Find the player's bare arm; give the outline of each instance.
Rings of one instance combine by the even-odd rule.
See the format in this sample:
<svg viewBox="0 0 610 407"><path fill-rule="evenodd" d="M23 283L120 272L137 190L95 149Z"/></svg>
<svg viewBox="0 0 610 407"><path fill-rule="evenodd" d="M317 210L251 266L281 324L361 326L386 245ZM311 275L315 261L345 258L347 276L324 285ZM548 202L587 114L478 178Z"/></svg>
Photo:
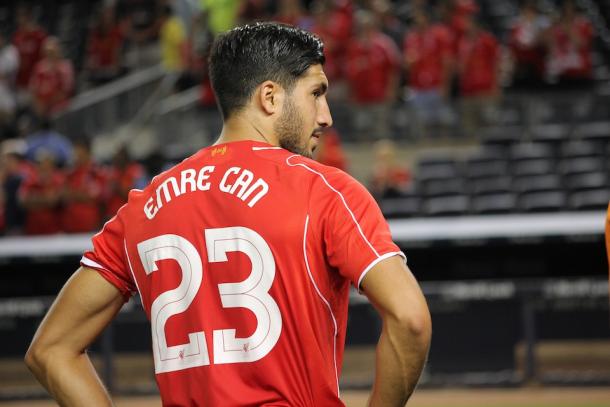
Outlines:
<svg viewBox="0 0 610 407"><path fill-rule="evenodd" d="M381 316L383 323L382 333L377 347L375 380L369 406L374 407L381 406L385 407L404 406L415 389L427 357L431 335L431 320L426 301L417 282L411 272L399 256L394 256L379 263L368 272L361 284L362 289Z"/></svg>
<svg viewBox="0 0 610 407"><path fill-rule="evenodd" d="M38 329L28 350L25 359L26 363L35 376L58 402L61 406L111 406L112 402L97 374L86 352L89 346L119 311L124 301L119 291L93 270L81 267L66 283Z"/></svg>

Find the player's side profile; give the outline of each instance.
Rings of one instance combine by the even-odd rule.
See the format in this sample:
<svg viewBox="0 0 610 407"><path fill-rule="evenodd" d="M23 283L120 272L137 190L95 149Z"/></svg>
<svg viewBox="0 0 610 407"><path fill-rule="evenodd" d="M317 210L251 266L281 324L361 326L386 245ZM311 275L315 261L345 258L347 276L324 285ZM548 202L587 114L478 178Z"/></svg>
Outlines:
<svg viewBox="0 0 610 407"><path fill-rule="evenodd" d="M431 336L431 320L426 301L400 249L392 242L390 230L374 199L361 184L340 170L317 163L311 158L324 129L333 123L326 96L329 84L324 71L323 43L315 36L298 28L275 23L257 23L236 28L217 37L210 54L210 78L223 119L222 132L214 145L204 148L154 179L144 190L131 190L127 204L92 239L92 248L83 255L80 267L64 286L36 333L25 357L28 367L56 400L64 406L107 406L113 403L87 356L87 349L133 294L138 294L150 323L155 372L163 406L343 406L339 386L346 331L350 284L366 295L382 319L382 332L377 346L375 380L368 405L388 407L405 405L413 393L425 363Z"/></svg>

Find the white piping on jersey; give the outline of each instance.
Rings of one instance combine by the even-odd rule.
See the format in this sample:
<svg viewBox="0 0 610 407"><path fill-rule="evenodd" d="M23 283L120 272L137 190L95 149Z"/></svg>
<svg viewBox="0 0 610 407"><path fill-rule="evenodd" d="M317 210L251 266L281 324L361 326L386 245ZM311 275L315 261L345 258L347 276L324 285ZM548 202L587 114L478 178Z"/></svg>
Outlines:
<svg viewBox="0 0 610 407"><path fill-rule="evenodd" d="M376 265L381 261L394 256L398 255L402 257L406 264L406 257L402 251L400 252L390 252L383 255L372 261L364 270L361 274L358 280L357 288L359 292L361 292L360 287L362 281L366 274Z"/></svg>
<svg viewBox="0 0 610 407"><path fill-rule="evenodd" d="M307 255L306 246L307 231L308 227L309 219L309 215L306 216L303 239L303 252L305 263L310 280L314 287L316 292L328 309L334 326L333 345L333 358L335 373L337 389L337 394L340 398L340 391L339 386L338 373L336 361L336 339L338 330L337 323L329 303L321 293L318 287L313 278L310 268Z"/></svg>
<svg viewBox="0 0 610 407"><path fill-rule="evenodd" d="M98 263L82 255L81 262L87 266L98 268L105 270L106 270L106 267L104 267Z"/></svg>
<svg viewBox="0 0 610 407"><path fill-rule="evenodd" d="M118 210L116 214L111 218L109 220L105 222L101 230L95 234L92 238L96 237L104 232L105 229L107 225L111 222L117 217L118 213ZM122 207L118 209L122 209Z"/></svg>
<svg viewBox="0 0 610 407"><path fill-rule="evenodd" d="M126 244L126 239L124 239L124 247L125 255L127 260L128 266L139 294L141 299L142 299L142 293L137 282L137 280L131 264ZM143 307L143 302L142 305Z"/></svg>
<svg viewBox="0 0 610 407"><path fill-rule="evenodd" d="M282 147L275 146L273 147L257 147L255 146L251 148L253 151L266 150L275 150L282 149Z"/></svg>
<svg viewBox="0 0 610 407"><path fill-rule="evenodd" d="M359 232L362 237L377 257L381 257L379 254L366 237L363 232L351 209L349 207L344 197L340 192L330 185L326 179L323 174L314 170L306 165L302 163L292 164L289 162L290 158L294 157L299 155L291 155L286 160L286 164L292 167L297 166L301 166L311 172L316 174L321 177L325 184L333 191L338 194L342 201L345 207L349 213L352 219L356 225Z"/></svg>

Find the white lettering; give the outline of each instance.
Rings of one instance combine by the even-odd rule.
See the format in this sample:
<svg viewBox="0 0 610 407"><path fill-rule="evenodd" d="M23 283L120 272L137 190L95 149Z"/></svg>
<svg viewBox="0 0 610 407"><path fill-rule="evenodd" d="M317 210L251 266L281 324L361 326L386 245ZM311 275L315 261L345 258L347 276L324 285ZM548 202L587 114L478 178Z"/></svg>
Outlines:
<svg viewBox="0 0 610 407"><path fill-rule="evenodd" d="M254 177L253 173L251 171L244 169L235 182L232 187L230 191L231 194L235 194L236 189L241 186L241 188L237 194L237 197L240 198L251 182Z"/></svg>
<svg viewBox="0 0 610 407"><path fill-rule="evenodd" d="M156 189L153 196L149 197L145 203L143 208L147 219L152 220L157 214L162 207L181 195L192 192L201 191L208 191L211 187L211 182L208 181L215 169L215 166L205 166L198 170L191 168L184 169L180 173L180 178L173 177L169 177L162 182ZM269 190L269 186L263 179L259 178L255 180L255 176L252 171L238 167L231 167L225 172L219 185L220 191L233 195L245 202L252 208L258 201L267 194Z"/></svg>
<svg viewBox="0 0 610 407"><path fill-rule="evenodd" d="M230 169L226 171L223 177L219 186L219 189L224 192L230 193L230 188L231 190L232 185L227 185L227 180L230 174L237 174L240 172L241 168L237 167L231 167Z"/></svg>
<svg viewBox="0 0 610 407"><path fill-rule="evenodd" d="M269 190L268 184L263 180L259 178L241 197L242 201L246 201L251 194L258 188L262 189L252 198L252 199L248 204L249 207L253 207L264 195L266 195Z"/></svg>
<svg viewBox="0 0 610 407"><path fill-rule="evenodd" d="M154 205L152 196L147 201L144 207L144 211L146 216L149 220L152 220L157 213L158 212L158 208Z"/></svg>
<svg viewBox="0 0 610 407"><path fill-rule="evenodd" d="M210 183L208 182L204 184L205 180L209 179L210 175L214 170L216 166L204 166L199 172L197 182L197 188L202 191L206 191L210 189Z"/></svg>
<svg viewBox="0 0 610 407"><path fill-rule="evenodd" d="M163 191L166 203L170 202L172 198L167 184L171 184L173 189L174 195L176 197L180 195L180 191L176 180L174 177L170 177L164 181L156 190L157 206L159 209L163 207L163 203L161 199L161 191Z"/></svg>
<svg viewBox="0 0 610 407"><path fill-rule="evenodd" d="M186 169L181 172L181 182L180 193L182 194L187 193L186 186L187 182L190 186L190 191L187 192L191 192L194 192L196 189L196 184L195 179L196 171L193 169Z"/></svg>

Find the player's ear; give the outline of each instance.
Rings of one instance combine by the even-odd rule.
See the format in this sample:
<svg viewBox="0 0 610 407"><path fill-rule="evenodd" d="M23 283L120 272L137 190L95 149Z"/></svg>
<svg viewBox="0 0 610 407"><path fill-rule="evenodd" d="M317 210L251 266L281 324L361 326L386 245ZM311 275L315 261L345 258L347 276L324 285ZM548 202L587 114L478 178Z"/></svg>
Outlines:
<svg viewBox="0 0 610 407"><path fill-rule="evenodd" d="M284 90L278 83L268 80L259 85L258 100L259 104L264 112L269 115L279 112L283 103Z"/></svg>

